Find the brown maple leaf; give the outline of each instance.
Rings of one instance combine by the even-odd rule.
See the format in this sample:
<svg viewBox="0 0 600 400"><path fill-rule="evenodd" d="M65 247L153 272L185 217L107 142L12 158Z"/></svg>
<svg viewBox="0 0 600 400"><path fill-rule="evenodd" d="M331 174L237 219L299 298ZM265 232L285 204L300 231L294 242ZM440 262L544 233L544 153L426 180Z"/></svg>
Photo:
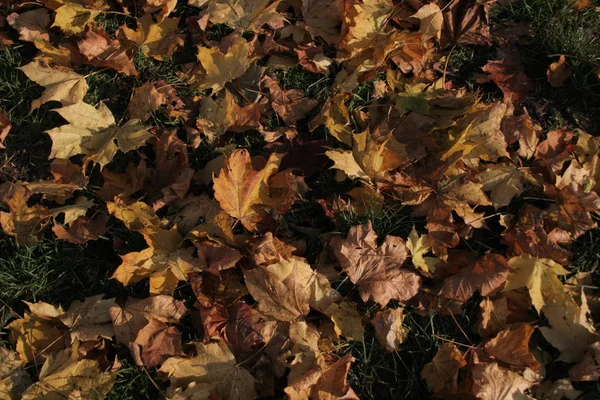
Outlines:
<svg viewBox="0 0 600 400"><path fill-rule="evenodd" d="M539 371L541 366L529 349L529 341L535 330L535 327L528 325L522 325L521 327L509 328L498 333L497 336L485 343L484 347L484 351L490 355L494 359L509 365L514 368L522 370L529 368L535 371Z"/></svg>
<svg viewBox="0 0 600 400"><path fill-rule="evenodd" d="M471 298L474 293L478 292L482 295L487 296L503 285L507 278L510 270L505 258L502 255L489 253L485 255L472 266L465 268L445 279L441 291L442 296L446 298L464 302Z"/></svg>
<svg viewBox="0 0 600 400"><path fill-rule="evenodd" d="M421 378L425 380L430 390L435 394L441 395L443 393L447 393L451 394L457 392L457 383L459 370L468 364L462 354L453 343L445 343L439 347L432 361L424 366L421 372Z"/></svg>
<svg viewBox="0 0 600 400"><path fill-rule="evenodd" d="M500 59L489 61L482 69L489 74L491 79L502 91L505 99L515 102L522 102L533 88L533 83L529 77L525 74L518 49L501 49L499 52Z"/></svg>
<svg viewBox="0 0 600 400"><path fill-rule="evenodd" d="M266 75L261 80L262 85L268 89L271 97L271 105L277 114L282 118L286 125L291 126L296 126L297 122L305 117L307 113L315 107L319 102L315 99L311 99L305 96L303 91L298 89L284 90L280 87L276 80Z"/></svg>
<svg viewBox="0 0 600 400"><path fill-rule="evenodd" d="M331 243L335 254L342 267L342 269L357 286L363 301L372 299L385 307L391 299L405 301L415 296L419 289L421 280L419 276L414 273L400 268L408 256L404 241L398 237L388 235L380 246L377 245L377 237L370 222L363 225L355 226L351 228L346 239L337 237Z"/></svg>

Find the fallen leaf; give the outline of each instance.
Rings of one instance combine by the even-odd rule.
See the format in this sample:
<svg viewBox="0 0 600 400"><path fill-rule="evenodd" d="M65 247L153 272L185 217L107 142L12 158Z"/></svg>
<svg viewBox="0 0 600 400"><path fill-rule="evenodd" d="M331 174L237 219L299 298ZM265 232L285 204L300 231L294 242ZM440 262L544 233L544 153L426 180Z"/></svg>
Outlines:
<svg viewBox="0 0 600 400"><path fill-rule="evenodd" d="M309 111L313 109L319 102L315 99L311 99L304 96L304 92L298 89L284 90L279 86L276 80L265 75L262 80L262 85L268 89L270 93L272 107L288 126L295 126L299 120L303 119Z"/></svg>
<svg viewBox="0 0 600 400"><path fill-rule="evenodd" d="M148 82L134 90L133 95L128 106L128 114L129 118L135 118L144 121L149 119L153 112L157 111L166 101L166 97L157 90L153 82Z"/></svg>
<svg viewBox="0 0 600 400"><path fill-rule="evenodd" d="M411 16L420 20L420 26L419 31L424 41L433 38L440 39L444 20L443 14L440 8L437 4L432 3L422 6L417 13Z"/></svg>
<svg viewBox="0 0 600 400"><path fill-rule="evenodd" d="M31 108L32 111L38 108L43 104L50 101L57 101L61 102L63 106L70 106L82 101L88 90L88 85L84 76L78 74L71 70L52 68L38 60L35 60L25 66L18 68L30 79L45 88L40 98L32 101Z"/></svg>
<svg viewBox="0 0 600 400"><path fill-rule="evenodd" d="M8 349L4 347L0 347L0 391L2 399L11 400L15 400L20 399L26 388L33 383L29 374L25 369L25 363L20 358L17 352Z"/></svg>
<svg viewBox="0 0 600 400"><path fill-rule="evenodd" d="M211 395L218 396L224 400L254 400L257 396L254 386L255 379L244 367L237 364L234 356L224 342L203 344L198 342L191 342L196 349L196 354L193 358L171 357L164 362L158 372L169 378L171 385L167 390L168 397L179 388L189 388L190 384L208 384Z"/></svg>
<svg viewBox="0 0 600 400"><path fill-rule="evenodd" d="M471 298L475 292L479 292L481 295L486 296L498 289L506 282L510 269L506 259L500 255L488 253L470 267L465 268L454 274L444 279L443 286L440 293L446 298L456 300L461 302L465 302Z"/></svg>
<svg viewBox="0 0 600 400"><path fill-rule="evenodd" d="M168 325L155 319L150 319L147 325L138 332L133 346L139 346L140 348L133 355L138 365L143 365L148 368L151 368L161 364L171 356L184 356L181 340L181 333L176 327Z"/></svg>
<svg viewBox="0 0 600 400"><path fill-rule="evenodd" d="M520 370L523 370L528 367L534 371L539 371L541 366L533 354L529 351L529 341L536 328L528 324L515 328L510 328L499 332L497 336L492 339L485 344L484 349L493 359L498 360Z"/></svg>
<svg viewBox="0 0 600 400"><path fill-rule="evenodd" d="M69 328L72 343L77 341L93 341L102 338L112 340L114 332L110 315L109 309L115 305L115 298L103 300L104 294L98 295L86 298L83 302L78 301L74 301L66 312L60 317L60 321Z"/></svg>
<svg viewBox="0 0 600 400"><path fill-rule="evenodd" d="M459 370L467 364L466 360L456 346L451 343L445 343L438 348L437 352L432 361L424 366L420 377L425 380L429 388L434 394L453 393L457 393L457 383Z"/></svg>
<svg viewBox="0 0 600 400"><path fill-rule="evenodd" d="M40 8L20 13L21 14L13 13L7 16L6 19L11 26L19 32L19 40L33 42L38 41L44 41L48 42L50 38L48 33L48 29L50 24L50 15L48 9Z"/></svg>
<svg viewBox="0 0 600 400"><path fill-rule="evenodd" d="M277 0L272 2L269 0L236 0L232 1L226 0L209 1L206 11L209 16L210 21L215 24L226 24L236 29L256 31L266 24L273 29L278 29L283 27L286 20L283 14L278 13L277 9L281 1Z"/></svg>
<svg viewBox="0 0 600 400"><path fill-rule="evenodd" d="M529 77L524 72L520 55L516 49L501 49L500 53L502 58L498 60L489 61L483 68L484 71L490 74L490 77L502 91L505 99L515 102L522 102L533 88L533 83Z"/></svg>
<svg viewBox="0 0 600 400"><path fill-rule="evenodd" d="M0 113L0 150L6 148L4 144L4 142L10 131L12 127L10 120L8 119L8 115L6 111L7 110L1 110Z"/></svg>
<svg viewBox="0 0 600 400"><path fill-rule="evenodd" d="M184 42L182 35L177 34L179 19L175 18L166 18L154 24L151 14L146 14L137 19L137 30L133 30L126 26L120 27L117 36L122 41L127 40L134 43L140 48L144 56L153 58L160 61L164 61L173 55L173 54L179 47L183 46Z"/></svg>
<svg viewBox="0 0 600 400"><path fill-rule="evenodd" d="M412 260L413 265L422 271L425 275L431 276L435 271L436 264L437 264L441 261L434 257L427 257L425 256L431 249L429 238L428 234L418 235L414 225L406 242L406 246L412 256Z"/></svg>
<svg viewBox="0 0 600 400"><path fill-rule="evenodd" d="M212 47L208 48L202 47L198 47L198 53L197 57L203 69L195 74L193 83L200 89L212 89L214 93L222 90L226 83L242 76L254 61L254 57L250 55L251 49L251 44L239 36L229 47L225 53L218 48Z"/></svg>
<svg viewBox="0 0 600 400"><path fill-rule="evenodd" d="M71 398L75 396L82 398L103 398L111 389L115 381L118 368L118 363L109 371L105 372L101 370L98 361L88 359L78 360L75 353L71 353L71 349L65 349L48 357L41 369L39 375L39 381L30 386L23 394L22 400Z"/></svg>
<svg viewBox="0 0 600 400"><path fill-rule="evenodd" d="M377 236L370 223L351 228L346 239L336 238L331 243L336 256L342 267L343 271L347 273L351 281L357 285L362 299L366 301L372 299L385 307L391 299L405 301L415 296L419 289L421 280L416 274L400 268L407 258L406 246L401 238L388 235L380 246L377 246Z"/></svg>
<svg viewBox="0 0 600 400"><path fill-rule="evenodd" d="M110 110L101 102L97 108L82 102L55 110L70 124L46 131L52 140L52 148L49 158L60 158L67 159L74 155L85 154L85 163L98 163L102 167L111 162L118 151L128 152L141 146L152 136L148 131L149 127L142 125L136 120L129 120L123 126L118 126Z"/></svg>
<svg viewBox="0 0 600 400"><path fill-rule="evenodd" d="M483 400L509 400L524 397L524 392L534 384L513 371L501 367L496 363L482 363L474 366L471 370L473 384L471 392L475 398Z"/></svg>
<svg viewBox="0 0 600 400"><path fill-rule="evenodd" d="M238 219L248 230L255 231L259 229L259 225L267 220L268 215L264 206L270 204L269 178L275 173L279 166L282 156L272 153L268 160L254 161L246 150L237 149L225 161L225 163L218 176L213 178L215 194L215 198L220 204L223 210L233 217ZM262 164L262 168L255 168L253 164Z"/></svg>
<svg viewBox="0 0 600 400"><path fill-rule="evenodd" d="M399 350L399 346L405 341L408 335L409 329L403 326L403 322L405 317L403 308L397 308L384 311L379 311L371 321L371 324L374 328L376 337L381 346L387 350L393 352Z"/></svg>
<svg viewBox="0 0 600 400"><path fill-rule="evenodd" d="M512 200L523 192L526 183L536 182L526 169L518 167L512 164L495 164L489 166L486 170L477 175L479 181L482 185L482 190L491 192L490 197L495 208L497 209L501 207L509 205Z"/></svg>
<svg viewBox="0 0 600 400"><path fill-rule="evenodd" d="M560 57L558 61L551 64L547 71L547 79L551 86L555 87L559 87L563 86L564 82L572 75L572 70L568 67L566 63L566 59L564 55L560 55Z"/></svg>

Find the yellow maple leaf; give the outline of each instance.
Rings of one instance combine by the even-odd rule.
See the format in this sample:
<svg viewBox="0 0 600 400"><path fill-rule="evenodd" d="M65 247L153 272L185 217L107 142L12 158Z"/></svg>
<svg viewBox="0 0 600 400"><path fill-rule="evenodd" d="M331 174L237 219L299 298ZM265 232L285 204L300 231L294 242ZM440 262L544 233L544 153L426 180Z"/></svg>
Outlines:
<svg viewBox="0 0 600 400"><path fill-rule="evenodd" d="M128 152L136 149L145 144L146 140L153 136L148 132L149 127L140 124L138 120L129 120L123 126L118 126L111 112L105 104L101 102L97 108L82 102L55 110L70 123L45 132L52 138L52 149L49 158L61 158L66 159L79 154L85 154L85 163L91 162L97 163L102 167L110 162L118 151Z"/></svg>

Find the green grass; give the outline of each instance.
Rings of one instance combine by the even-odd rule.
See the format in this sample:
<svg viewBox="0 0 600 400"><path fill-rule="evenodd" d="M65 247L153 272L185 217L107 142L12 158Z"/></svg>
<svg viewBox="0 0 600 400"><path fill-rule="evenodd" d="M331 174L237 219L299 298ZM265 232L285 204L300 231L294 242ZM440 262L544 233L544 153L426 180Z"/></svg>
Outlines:
<svg viewBox="0 0 600 400"><path fill-rule="evenodd" d="M284 90L296 89L303 90L307 97L315 98L324 101L329 95L330 87L333 81L333 77L328 74L318 74L307 71L302 66L298 65L292 69L275 71L275 76L281 86Z"/></svg>
<svg viewBox="0 0 600 400"><path fill-rule="evenodd" d="M412 229L413 225L420 222L412 217L410 207L394 205L385 205L382 207L370 206L364 213L359 214L354 211L343 211L339 213L338 224L338 228L340 232L345 233L353 226L371 222L374 230L380 238L390 235L405 237L409 235Z"/></svg>
<svg viewBox="0 0 600 400"><path fill-rule="evenodd" d="M575 241L571 250L573 257L570 263L570 270L577 272L583 272L590 273L596 284L600 286L600 228L596 228L586 233Z"/></svg>
<svg viewBox="0 0 600 400"><path fill-rule="evenodd" d="M31 101L39 97L44 89L28 79L25 74L15 68L29 63L35 51L30 45L19 45L11 48L0 49L0 110L5 110L12 125L12 128L4 143L8 150L0 152L0 181L34 180L47 176L49 172L48 156L51 143L50 138L42 131L55 127L61 119L58 115L50 110L52 104L48 103L33 111L30 110Z"/></svg>
<svg viewBox="0 0 600 400"><path fill-rule="evenodd" d="M463 351L467 350L472 344L477 342L471 332L470 327L473 322L479 300L472 300L465 306L463 314L454 316L443 316L439 314L430 316L421 316L413 310L407 309L403 325L410 329L406 341L400 345L400 351L390 352L384 349L375 338L373 328L370 324L365 327L365 338L364 343L356 342L348 342L346 346L356 359L351 367L348 380L361 399L375 399L379 400L396 399L430 399L431 395L426 384L420 377L423 367L433 359L439 346L446 342L453 342ZM366 313L372 319L375 315L375 307Z"/></svg>
<svg viewBox="0 0 600 400"><path fill-rule="evenodd" d="M594 73L600 66L600 14L592 7L577 12L573 7L573 2L569 0L523 0L509 3L491 20L495 23L515 22L524 24L529 27L531 35L528 42L518 46L527 75L536 83L535 92L524 102L528 109L545 128L550 129L567 124L587 131L593 134L600 134L600 80ZM573 73L563 86L558 88L551 87L547 82L546 71L551 63L557 61L560 54L564 54Z"/></svg>
<svg viewBox="0 0 600 400"><path fill-rule="evenodd" d="M128 359L121 360L122 365L119 370L113 387L106 397L105 400L125 400L129 399L142 400L153 400L163 397L164 389L161 385L162 382L156 380L154 371L148 371L141 367L136 366Z"/></svg>

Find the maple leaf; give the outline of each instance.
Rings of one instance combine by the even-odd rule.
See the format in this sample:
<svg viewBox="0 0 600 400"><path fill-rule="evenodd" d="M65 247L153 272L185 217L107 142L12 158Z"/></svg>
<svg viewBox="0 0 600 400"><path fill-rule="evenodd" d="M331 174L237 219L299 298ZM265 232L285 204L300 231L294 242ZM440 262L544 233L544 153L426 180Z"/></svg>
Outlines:
<svg viewBox="0 0 600 400"><path fill-rule="evenodd" d="M531 337L535 330L535 327L528 325L523 325L516 328L509 328L498 333L498 335L486 343L484 347L485 352L493 358L521 370L529 368L535 371L539 371L541 366L529 349L529 342Z"/></svg>
<svg viewBox="0 0 600 400"><path fill-rule="evenodd" d="M166 101L166 97L156 89L154 82L148 82L134 90L133 94L128 106L128 118L135 118L144 121L149 119L153 112L157 111Z"/></svg>
<svg viewBox="0 0 600 400"><path fill-rule="evenodd" d="M590 212L597 212L600 208L600 197L594 192L585 192L574 182L557 191L554 187L547 185L544 187L546 195L557 200L557 201L549 207L547 211L557 215L557 224L559 228L564 230L570 234L574 240L579 237L589 230L594 228L598 225L591 216Z"/></svg>
<svg viewBox="0 0 600 400"><path fill-rule="evenodd" d="M356 56L363 52L369 51L376 43L380 43L383 38L389 40L389 30L388 26L394 9L394 4L389 0L379 0L353 4L351 9L346 12L345 23L349 25L345 36L338 47L342 48L346 57L351 58Z"/></svg>
<svg viewBox="0 0 600 400"><path fill-rule="evenodd" d="M477 158L481 158L482 160L495 162L500 157L509 157L506 140L501 128L501 123L507 111L507 105L503 103L498 102L490 105L478 105L473 107L472 111L459 121L458 126L453 132L454 142L451 147L447 150L442 157L443 160L449 159L453 155L458 152L464 159Z"/></svg>
<svg viewBox="0 0 600 400"><path fill-rule="evenodd" d="M583 359L569 370L569 375L573 381L597 381L600 377L600 342L596 342L589 346L584 355Z"/></svg>
<svg viewBox="0 0 600 400"><path fill-rule="evenodd" d="M70 124L46 131L52 140L52 149L49 158L61 158L66 159L79 154L85 154L85 163L98 163L102 167L111 162L113 158L118 151L128 152L142 146L152 135L148 132L149 128L139 124L138 120L130 120L121 126L116 125L115 119L106 105L101 102L97 108L82 102L55 110Z"/></svg>
<svg viewBox="0 0 600 400"><path fill-rule="evenodd" d="M204 344L199 342L193 342L189 343L196 348L196 356L191 358L173 357L166 360L162 365L158 372L169 378L171 385L167 390L168 396L175 393L178 388L189 389L191 384L206 384L205 388L214 396L227 400L254 400L257 396L254 386L255 378L242 366L238 365L234 356L224 342L220 342Z"/></svg>
<svg viewBox="0 0 600 400"><path fill-rule="evenodd" d="M488 24L488 18L487 7L483 4L478 3L471 0L459 0L454 2L445 1L441 3L444 10L444 23L441 42L443 46L463 44L486 45L490 45L490 28Z"/></svg>
<svg viewBox="0 0 600 400"><path fill-rule="evenodd" d="M572 75L572 70L568 67L566 63L566 59L564 55L560 55L560 57L558 61L551 64L547 71L547 79L551 86L555 87L559 87L563 86L564 82Z"/></svg>
<svg viewBox="0 0 600 400"><path fill-rule="evenodd" d="M6 148L4 144L4 142L10 131L12 127L10 120L8 119L8 115L6 111L7 110L1 110L0 113L0 150Z"/></svg>
<svg viewBox="0 0 600 400"><path fill-rule="evenodd" d="M59 351L65 347L65 343L61 340L64 336L63 327L57 320L64 312L60 306L56 307L44 302L32 303L25 302L31 311L25 312L23 318L12 321L6 328L9 329L9 339L14 346L20 357L25 363L33 362L37 363L43 361L53 351Z"/></svg>
<svg viewBox="0 0 600 400"><path fill-rule="evenodd" d="M213 47L208 48L202 47L198 47L198 52L197 57L202 67L202 71L195 72L192 83L200 89L212 89L214 93L220 91L224 87L226 83L242 76L248 69L255 58L250 55L251 51L251 44L241 37L237 37L230 45L227 50L223 50Z"/></svg>
<svg viewBox="0 0 600 400"><path fill-rule="evenodd" d="M425 380L430 390L435 394L450 393L457 393L457 383L459 370L468 364L462 354L454 344L448 342L439 347L432 361L424 366L421 372L421 378Z"/></svg>
<svg viewBox="0 0 600 400"><path fill-rule="evenodd" d="M446 298L453 299L462 302L466 302L476 291L482 295L487 296L503 285L506 280L510 270L505 258L501 255L488 253L470 267L465 268L445 279L440 293Z"/></svg>
<svg viewBox="0 0 600 400"><path fill-rule="evenodd" d="M181 46L183 46L184 42L182 35L177 34L179 19L175 18L166 18L156 23L153 22L151 14L146 14L137 19L137 30L133 30L126 26L120 27L117 35L122 41L127 40L136 44L141 50L146 57L151 57L159 61L163 61L170 57Z"/></svg>
<svg viewBox="0 0 600 400"><path fill-rule="evenodd" d="M520 375L510 370L501 367L496 363L482 363L474 366L471 371L473 382L472 393L475 398L483 400L509 400L521 397L524 397L524 392L535 383L524 378Z"/></svg>
<svg viewBox="0 0 600 400"><path fill-rule="evenodd" d="M382 347L389 351L393 352L399 350L399 345L405 341L409 332L409 328L404 327L403 323L405 316L403 307L384 311L379 311L371 321L371 325L375 328L375 336Z"/></svg>
<svg viewBox="0 0 600 400"><path fill-rule="evenodd" d="M120 202L107 204L110 213L123 220L130 230L138 230L144 237L149 247L139 252L132 252L122 256L122 263L110 278L116 279L125 285L138 282L147 277L150 277L150 292L154 294L172 293L180 280L186 280L189 273L201 271L198 260L192 256L193 248L182 247L183 239L175 229L171 230L161 229L158 225L158 219L150 207L140 202L135 202L130 205Z"/></svg>
<svg viewBox="0 0 600 400"><path fill-rule="evenodd" d="M32 101L31 108L32 111L38 108L43 104L49 101L59 101L64 106L72 105L82 101L88 90L88 86L84 77L71 70L52 68L37 59L24 66L19 68L30 79L40 85L46 87L40 98Z"/></svg>
<svg viewBox="0 0 600 400"><path fill-rule="evenodd" d="M549 294L548 302L544 306L542 310L549 323L550 327L540 327L540 330L548 342L560 351L559 361L572 362L576 362L580 361L587 347L599 339L593 324L588 318L589 310L584 295L582 298L582 305L577 304L572 297L563 287L556 287L554 292Z"/></svg>
<svg viewBox="0 0 600 400"><path fill-rule="evenodd" d="M29 374L25 369L25 363L20 358L17 352L7 349L4 347L0 347L0 393L2 394L2 398L8 400L16 400L20 398L27 387L31 385L32 382Z"/></svg>
<svg viewBox="0 0 600 400"><path fill-rule="evenodd" d="M419 32L422 36L423 40L426 40L432 38L440 39L444 20L443 14L440 8L437 4L432 3L422 6L417 13L411 16L420 20L420 27Z"/></svg>
<svg viewBox="0 0 600 400"><path fill-rule="evenodd" d="M323 372L321 376L312 389L312 394L311 398L328 399L337 399L358 400L358 397L352 388L347 382L347 376L354 359L350 353L349 353L327 367Z"/></svg>
<svg viewBox="0 0 600 400"><path fill-rule="evenodd" d="M506 281L504 291L516 289L524 286L528 289L533 305L538 311L542 311L544 306L548 302L549 294L560 288L557 290L562 290L562 284L557 275L564 275L568 273L564 268L554 261L549 259L539 259L526 254L520 256L511 258L507 263L512 270Z"/></svg>
<svg viewBox="0 0 600 400"><path fill-rule="evenodd" d="M434 257L426 257L425 255L431 250L431 246L429 236L425 234L419 236L414 226L413 227L410 234L407 239L406 246L412 256L411 260L414 266L420 269L425 275L431 276L435 271L435 266L441 261Z"/></svg>
<svg viewBox="0 0 600 400"><path fill-rule="evenodd" d="M391 299L406 301L417 294L421 281L418 275L400 268L406 259L407 254L404 242L401 238L388 235L379 247L376 242L377 237L370 222L363 225L355 226L351 228L346 239L336 238L331 243L336 256L342 267L343 271L347 273L351 281L357 285L362 299L366 301L371 298L385 307Z"/></svg>
<svg viewBox="0 0 600 400"><path fill-rule="evenodd" d="M495 208L497 209L501 207L506 206L517 196L523 192L525 183L537 183L526 169L510 164L495 164L490 166L484 171L478 174L477 177L482 185L482 191L491 191L490 197Z"/></svg>
<svg viewBox="0 0 600 400"><path fill-rule="evenodd" d="M319 102L315 99L311 99L304 96L304 92L298 89L284 90L279 86L276 80L268 76L262 77L262 84L269 90L271 99L271 105L276 112L288 126L295 126L299 120L303 119L309 111L313 109Z"/></svg>
<svg viewBox="0 0 600 400"><path fill-rule="evenodd" d="M327 99L321 108L319 113L310 123L310 129L313 130L320 124L324 124L331 135L341 142L351 147L353 143L353 135L348 122L350 118L345 102L347 100L348 96L344 94L338 94Z"/></svg>
<svg viewBox="0 0 600 400"><path fill-rule="evenodd" d="M135 350L133 356L138 365L144 365L149 368L154 367L161 364L171 356L181 356L185 355L182 348L181 339L181 334L177 328L166 324L155 319L150 319L150 321L138 332L133 345Z"/></svg>
<svg viewBox="0 0 600 400"><path fill-rule="evenodd" d="M254 231L258 230L260 225L270 222L267 210L275 210L282 216L307 189L301 177L296 177L288 170L276 173L283 155L272 153L267 161L260 157L251 158L247 150L237 149L227 158L218 176L214 177L215 198L220 204L223 210L233 217L238 219L249 230Z"/></svg>
<svg viewBox="0 0 600 400"><path fill-rule="evenodd" d="M569 254L565 249L561 247L561 243L567 243L572 240L569 234L557 228L547 231L545 220L545 212L530 205L526 205L520 209L518 220L503 234L504 240L510 247L512 252L516 255L525 253L542 258L549 258L565 266L568 262Z"/></svg>
<svg viewBox="0 0 600 400"><path fill-rule="evenodd" d="M103 300L104 294L88 297L82 302L75 300L70 307L60 318L61 322L70 328L71 342L97 340L100 338L112 339L114 332L109 311L110 308L115 305L115 298Z"/></svg>
<svg viewBox="0 0 600 400"><path fill-rule="evenodd" d="M101 0L86 1L78 0L56 0L47 3L47 7L55 11L54 21L51 27L58 27L67 34L77 34L82 33L91 22L100 14L102 10L109 8L108 4Z"/></svg>
<svg viewBox="0 0 600 400"><path fill-rule="evenodd" d="M202 96L199 113L196 125L209 143L212 144L217 143L219 139L226 131L243 132L249 129L260 127L260 104L252 104L241 108L236 102L234 95L227 90L224 96L219 95L215 100L208 96Z"/></svg>
<svg viewBox="0 0 600 400"><path fill-rule="evenodd" d="M81 216L70 223L68 229L66 229L60 225L56 224L51 228L58 240L65 240L72 243L79 244L84 244L91 240L97 240L107 231L106 223L108 220L108 215L101 214L93 219L83 216Z"/></svg>
<svg viewBox="0 0 600 400"><path fill-rule="evenodd" d="M151 190L147 194L148 200L153 202L153 207L157 210L167 205L175 202L184 198L190 187L191 181L194 171L189 165L187 145L177 137L177 129L161 129L156 135L156 139L154 143L156 168L154 169L150 183Z"/></svg>
<svg viewBox="0 0 600 400"><path fill-rule="evenodd" d="M336 44L341 38L341 31L340 27L343 22L344 12L344 0L302 0L302 15L306 24L306 27L313 37L320 36L330 44Z"/></svg>
<svg viewBox="0 0 600 400"><path fill-rule="evenodd" d="M283 27L286 20L283 15L277 12L277 8L282 0L277 0L271 3L271 0L217 0L209 2L206 11L209 15L210 21L215 24L226 24L234 28L242 30L250 30L255 31L267 24L273 29L278 29Z"/></svg>
<svg viewBox="0 0 600 400"><path fill-rule="evenodd" d="M48 42L50 39L48 31L48 28L50 24L50 14L48 9L42 8L28 11L19 14L13 13L6 17L7 22L15 29L19 32L19 40L34 42L39 40Z"/></svg>
<svg viewBox="0 0 600 400"><path fill-rule="evenodd" d="M79 51L86 59L88 63L96 66L114 69L127 75L137 76L138 73L133 62L134 52L130 46L125 46L118 40L113 40L111 36L100 28L96 28L88 31L85 35L77 44Z"/></svg>
<svg viewBox="0 0 600 400"><path fill-rule="evenodd" d="M256 300L260 311L283 321L294 321L308 313L311 306L316 309L326 309L320 305L319 301L332 295L332 290L327 279L323 279L320 274L313 270L304 260L295 257L290 259L281 258L278 262L268 265L260 265L251 270L244 270L244 278L249 291Z"/></svg>
<svg viewBox="0 0 600 400"><path fill-rule="evenodd" d="M46 207L39 205L28 206L27 202L32 192L29 187L19 183L12 184L8 182L0 186L0 201L8 206L10 212L0 211L0 225L5 234L16 237L17 243L27 246L34 245L38 240L51 216L50 212Z"/></svg>
<svg viewBox="0 0 600 400"><path fill-rule="evenodd" d="M362 322L362 316L356 308L355 304L345 301L338 303L333 303L324 310L317 304L314 308L322 312L329 317L334 324L335 334L344 336L348 340L352 340L360 342L364 342L364 336L365 332ZM333 301L337 301L338 293L331 290L329 284L325 282L326 277L323 275L318 276L323 280L321 287L325 287L328 293L322 297L325 303Z"/></svg>
<svg viewBox="0 0 600 400"><path fill-rule="evenodd" d="M81 196L76 199L74 204L67 205L51 209L50 211L56 220L57 215L62 213L64 216L63 224L70 225L74 221L80 217L84 216L90 208L94 206L94 201L87 198L83 196Z"/></svg>
<svg viewBox="0 0 600 400"><path fill-rule="evenodd" d="M353 134L353 150L348 150L338 149L330 150L325 153L334 163L333 168L343 171L348 177L353 178L361 179L369 182L383 179L387 171L397 168L407 161L408 156L404 145L398 142L393 136L389 136L378 142L372 136L370 132L366 131L359 134Z"/></svg>
<svg viewBox="0 0 600 400"><path fill-rule="evenodd" d="M39 381L28 387L23 394L22 400L70 398L74 397L87 398L102 398L109 392L113 385L120 365L116 361L112 368L107 372L102 371L98 361L89 359L77 360L77 354L69 349L65 349L48 357L41 369L39 375Z"/></svg>
<svg viewBox="0 0 600 400"><path fill-rule="evenodd" d="M522 102L530 91L533 89L533 83L529 77L525 74L519 52L515 49L499 49L501 59L488 62L483 68L484 71L490 74L490 77L502 91L505 99L515 102Z"/></svg>

